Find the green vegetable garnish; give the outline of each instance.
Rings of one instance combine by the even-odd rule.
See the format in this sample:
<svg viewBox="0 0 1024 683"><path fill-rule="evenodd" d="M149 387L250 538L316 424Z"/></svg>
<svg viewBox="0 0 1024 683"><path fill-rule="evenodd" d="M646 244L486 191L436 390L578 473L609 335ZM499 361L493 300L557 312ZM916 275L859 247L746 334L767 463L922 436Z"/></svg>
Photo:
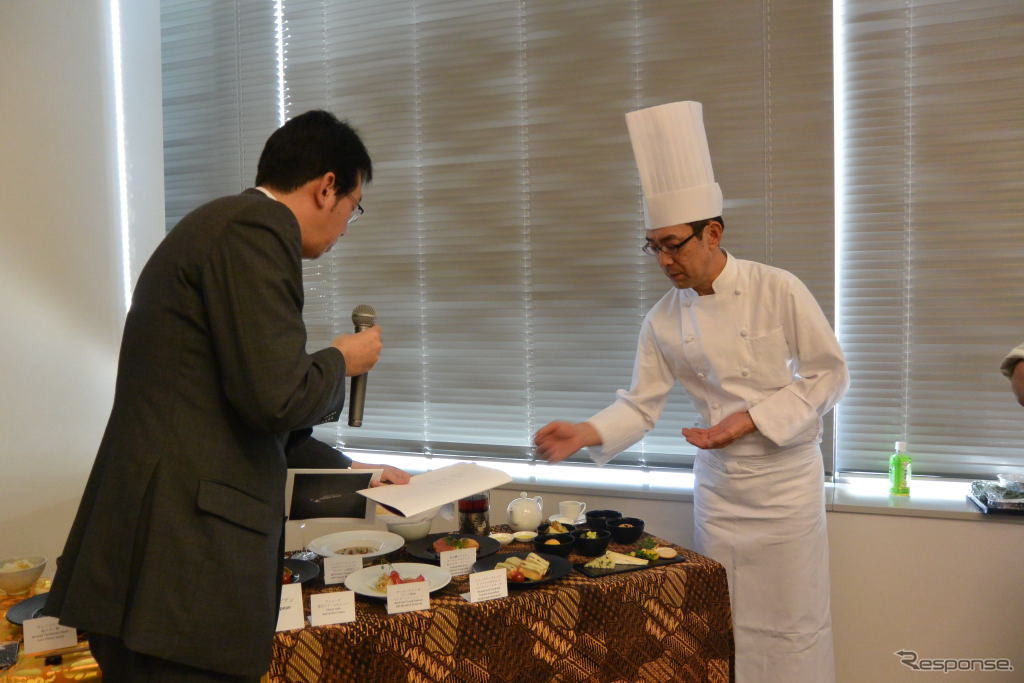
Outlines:
<svg viewBox="0 0 1024 683"><path fill-rule="evenodd" d="M657 543L653 538L650 537L643 539L639 542L638 547L642 549L649 549L657 547Z"/></svg>

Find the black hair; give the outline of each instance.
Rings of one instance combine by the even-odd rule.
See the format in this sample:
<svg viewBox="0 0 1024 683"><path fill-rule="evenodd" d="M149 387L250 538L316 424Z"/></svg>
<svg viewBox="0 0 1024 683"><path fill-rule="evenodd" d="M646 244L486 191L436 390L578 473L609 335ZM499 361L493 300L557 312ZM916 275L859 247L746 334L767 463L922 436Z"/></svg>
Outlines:
<svg viewBox="0 0 1024 683"><path fill-rule="evenodd" d="M719 215L718 217L696 221L689 223L693 234L697 236L697 239L702 239L702 234L705 228L712 222L718 222L724 230L724 219Z"/></svg>
<svg viewBox="0 0 1024 683"><path fill-rule="evenodd" d="M334 191L336 195L343 196L355 189L359 182L368 183L372 178L372 164L366 148L356 132L348 123L340 121L331 113L323 110L312 110L291 119L273 133L267 141L259 159L255 184L286 192L296 190L304 184L329 172L335 173Z"/></svg>

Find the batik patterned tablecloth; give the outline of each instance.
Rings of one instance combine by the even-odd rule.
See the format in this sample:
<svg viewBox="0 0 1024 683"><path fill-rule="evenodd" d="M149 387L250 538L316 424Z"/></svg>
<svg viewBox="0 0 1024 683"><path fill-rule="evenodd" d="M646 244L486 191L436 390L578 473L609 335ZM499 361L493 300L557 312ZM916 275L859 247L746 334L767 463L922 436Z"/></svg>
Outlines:
<svg viewBox="0 0 1024 683"><path fill-rule="evenodd" d="M350 624L306 628L277 634L268 680L274 683L309 683L325 681L491 682L562 681L730 681L734 649L725 568L705 556L677 547L686 561L593 579L574 571L561 580L528 589L511 590L508 598L472 604L458 595L468 591L468 577L456 577L450 585L432 595L430 610L388 616L383 603L356 598L357 620ZM303 588L307 615L310 593L345 589L339 586ZM501 552L531 550L527 543L512 543ZM391 561L408 561L399 550ZM589 558L570 556L572 562L583 562ZM630 548L612 545L613 551Z"/></svg>
<svg viewBox="0 0 1024 683"><path fill-rule="evenodd" d="M14 666L6 670L0 670L0 681L7 683L78 683L101 680L98 666L88 651L62 655L54 664L47 664L46 659L22 653ZM7 610L22 601L38 593L48 592L51 583L50 579L40 579L29 594L13 596L0 593L0 641L20 641L22 637L22 627L9 622L6 618Z"/></svg>

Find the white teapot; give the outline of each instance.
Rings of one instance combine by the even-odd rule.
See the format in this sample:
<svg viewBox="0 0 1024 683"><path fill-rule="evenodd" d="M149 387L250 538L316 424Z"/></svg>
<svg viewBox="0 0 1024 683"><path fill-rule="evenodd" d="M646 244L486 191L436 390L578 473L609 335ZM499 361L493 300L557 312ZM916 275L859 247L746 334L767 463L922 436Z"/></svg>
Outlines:
<svg viewBox="0 0 1024 683"><path fill-rule="evenodd" d="M512 501L507 508L507 517L509 525L516 531L535 531L542 521L542 499L539 495L533 498L528 497L526 492L521 492L520 497Z"/></svg>

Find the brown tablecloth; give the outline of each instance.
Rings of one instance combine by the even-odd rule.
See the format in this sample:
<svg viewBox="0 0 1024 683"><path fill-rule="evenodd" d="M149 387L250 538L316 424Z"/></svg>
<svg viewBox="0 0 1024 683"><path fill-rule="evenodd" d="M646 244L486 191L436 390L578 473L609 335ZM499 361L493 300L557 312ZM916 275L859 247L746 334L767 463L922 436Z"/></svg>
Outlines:
<svg viewBox="0 0 1024 683"><path fill-rule="evenodd" d="M357 621L348 624L307 628L277 634L268 679L274 683L334 681L487 681L491 682L560 681L730 681L734 652L725 568L705 556L676 547L687 561L593 579L574 571L562 579L527 589L511 589L507 598L472 604L458 595L468 591L468 577L456 577L450 585L431 595L431 609L388 616L383 603L356 598ZM307 615L309 593L345 589L340 586L303 588ZM532 550L529 544L514 542L499 552ZM586 562L588 558L570 555L570 562ZM400 550L391 561L407 561ZM612 550L632 549L612 544Z"/></svg>

